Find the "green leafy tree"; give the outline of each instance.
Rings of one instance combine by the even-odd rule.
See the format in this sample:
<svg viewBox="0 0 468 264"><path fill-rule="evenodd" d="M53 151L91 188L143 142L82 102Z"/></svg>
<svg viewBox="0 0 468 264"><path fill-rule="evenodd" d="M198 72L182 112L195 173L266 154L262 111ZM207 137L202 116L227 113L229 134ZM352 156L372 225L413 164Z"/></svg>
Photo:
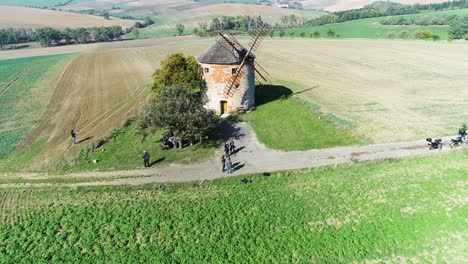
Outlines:
<svg viewBox="0 0 468 264"><path fill-rule="evenodd" d="M58 43L61 39L62 37L60 31L57 30L52 28L47 27L45 28L40 28L36 30L37 37L41 45L46 47L50 46L54 43Z"/></svg>
<svg viewBox="0 0 468 264"><path fill-rule="evenodd" d="M432 38L433 34L429 29L422 29L424 30L420 30L414 31L416 32L414 34L415 38L424 39Z"/></svg>
<svg viewBox="0 0 468 264"><path fill-rule="evenodd" d="M328 37L335 37L336 34L335 31L334 31L331 29L330 28L327 32Z"/></svg>
<svg viewBox="0 0 468 264"><path fill-rule="evenodd" d="M292 37L294 37L296 32L295 31L291 31L290 33L289 31L289 36Z"/></svg>
<svg viewBox="0 0 468 264"><path fill-rule="evenodd" d="M179 36L183 34L185 27L183 24L178 23L176 26L176 30L177 30Z"/></svg>
<svg viewBox="0 0 468 264"><path fill-rule="evenodd" d="M399 35L400 38L405 39L409 38L410 34L410 32L406 30L404 30L400 32Z"/></svg>
<svg viewBox="0 0 468 264"><path fill-rule="evenodd" d="M300 37L305 37L306 32L305 34L305 32L301 32L300 35Z"/></svg>
<svg viewBox="0 0 468 264"><path fill-rule="evenodd" d="M440 36L435 34L434 35L433 33L432 38L434 41L440 40Z"/></svg>
<svg viewBox="0 0 468 264"><path fill-rule="evenodd" d="M154 22L150 17L146 17L143 23L144 26L146 27L151 25L155 23Z"/></svg>
<svg viewBox="0 0 468 264"><path fill-rule="evenodd" d="M387 33L387 38L391 39L395 38L396 34L396 32L392 31Z"/></svg>
<svg viewBox="0 0 468 264"><path fill-rule="evenodd" d="M184 57L182 53L177 53L167 56L161 63L161 68L156 70L153 74L153 83L151 87L151 90L155 96L161 92L165 86L166 87L183 84L193 90L199 89L201 86L201 78L199 72L199 66L194 57L192 56Z"/></svg>
<svg viewBox="0 0 468 264"><path fill-rule="evenodd" d="M285 35L285 31L284 30L280 30L279 35L280 37L284 37Z"/></svg>
<svg viewBox="0 0 468 264"><path fill-rule="evenodd" d="M468 15L461 17L454 20L451 24L449 30L449 36L453 39L463 39L466 34L468 34Z"/></svg>
<svg viewBox="0 0 468 264"><path fill-rule="evenodd" d="M273 38L274 36L274 30L270 30L269 33L270 38Z"/></svg>
<svg viewBox="0 0 468 264"><path fill-rule="evenodd" d="M147 107L139 119L138 124L143 134L153 133L158 129L162 128L173 131L179 143L179 148L182 148L182 141L189 140L192 145L195 141L203 142L203 140L210 137L216 129L217 119L213 113L205 108L206 99L197 94L191 93L190 86L180 85L164 87L156 98Z"/></svg>
<svg viewBox="0 0 468 264"><path fill-rule="evenodd" d="M320 36L320 32L318 31L314 31L312 34L314 38L319 38Z"/></svg>

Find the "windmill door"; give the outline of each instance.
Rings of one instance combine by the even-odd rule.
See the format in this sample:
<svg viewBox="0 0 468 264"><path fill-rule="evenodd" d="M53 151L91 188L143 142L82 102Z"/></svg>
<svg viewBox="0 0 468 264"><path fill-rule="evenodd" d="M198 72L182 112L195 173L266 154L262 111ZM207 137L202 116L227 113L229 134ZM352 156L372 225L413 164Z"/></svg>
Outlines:
<svg viewBox="0 0 468 264"><path fill-rule="evenodd" d="M221 101L220 103L221 109L220 114L222 115L226 113L227 113L227 101Z"/></svg>

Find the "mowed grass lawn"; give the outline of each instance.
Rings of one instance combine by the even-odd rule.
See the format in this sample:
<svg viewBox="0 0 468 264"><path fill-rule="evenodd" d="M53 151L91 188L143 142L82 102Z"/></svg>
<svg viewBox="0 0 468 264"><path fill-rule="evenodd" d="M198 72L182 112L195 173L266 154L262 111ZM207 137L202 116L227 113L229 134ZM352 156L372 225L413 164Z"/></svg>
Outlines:
<svg viewBox="0 0 468 264"><path fill-rule="evenodd" d="M408 263L462 263L466 258L466 244L468 240L466 221L468 214L466 199L468 178L468 152L457 152L409 159L344 165L291 172L277 172L268 177L257 175L245 176L252 182L240 185L238 177L208 181L178 184L162 184L141 186L57 188L52 187L34 188L1 188L0 260L10 263L67 262L142 262L165 263L244 263L248 262L265 263L345 263L370 261L374 263L388 262Z"/></svg>
<svg viewBox="0 0 468 264"><path fill-rule="evenodd" d="M163 163L191 163L199 161L214 154L217 146L217 142L209 142L206 144L196 144L192 146L188 145L181 149L163 149L160 140L164 133L161 131L149 136L143 140L143 138L135 124L130 124L114 131L107 143L93 152L86 149L91 149L91 143L82 143L83 150L74 161L58 165L58 167L52 169L60 172L67 171L98 170L119 170L144 168L142 157L144 149L150 154L151 158L150 163L155 167ZM97 163L92 162L97 159Z"/></svg>
<svg viewBox="0 0 468 264"><path fill-rule="evenodd" d="M288 151L299 150L305 150L359 144L364 142L351 134L351 130L339 127L325 118L319 119L318 115L305 107L291 97L292 91L283 86L266 86L257 88L257 110L246 114L241 118L251 124L259 140L269 148Z"/></svg>
<svg viewBox="0 0 468 264"><path fill-rule="evenodd" d="M74 56L73 54L70 55L59 55L6 60L0 60L0 160L14 150L16 145L34 125L38 123L54 89L62 74Z"/></svg>
<svg viewBox="0 0 468 264"><path fill-rule="evenodd" d="M414 36L414 32L418 30L427 29L431 30L435 34L439 35L441 40L448 40L448 32L449 26L426 26L410 25L406 26L394 25L381 25L379 22L387 17L378 17L376 18L362 19L340 23L291 29L287 30L285 37L289 37L289 32L295 32L295 37L299 37L302 32L306 33L306 37L310 36L309 34L315 31L320 32L320 38L329 38L327 33L330 29L340 34L340 38L366 38L373 39L377 38L386 39L389 32L395 32L396 34L395 38L400 38L399 33L404 30L410 31L410 35L409 39L416 39ZM411 18L428 16L426 17L431 17L447 15L468 15L468 9L461 9L457 10L454 10L405 15L401 15L402 17ZM274 36L278 37L279 33L277 31Z"/></svg>

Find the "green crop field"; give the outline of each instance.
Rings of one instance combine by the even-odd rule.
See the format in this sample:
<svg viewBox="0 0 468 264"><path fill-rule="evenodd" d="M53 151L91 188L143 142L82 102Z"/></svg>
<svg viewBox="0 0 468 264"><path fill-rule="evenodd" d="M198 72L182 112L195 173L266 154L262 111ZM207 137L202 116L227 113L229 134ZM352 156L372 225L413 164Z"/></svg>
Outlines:
<svg viewBox="0 0 468 264"><path fill-rule="evenodd" d="M203 263L240 262L280 263L295 262L303 263L398 262L462 263L466 256L468 207L466 203L468 159L468 152L459 152L402 160L392 160L314 169L273 173L269 178L258 175L245 176L252 182L244 185L239 183L239 177L193 183L111 187L63 188L47 187L30 189L24 188L8 188L0 190L0 260L11 263L56 262L105 262Z"/></svg>
<svg viewBox="0 0 468 264"><path fill-rule="evenodd" d="M24 136L39 120L47 104L50 95L66 67L74 55L60 55L56 56L33 57L21 59L5 60L0 61L0 158L2 158L14 150L15 146Z"/></svg>
<svg viewBox="0 0 468 264"><path fill-rule="evenodd" d="M294 100L297 98L287 98L293 95L292 91L284 86L272 86L258 87L256 90L257 94L256 98L257 110L249 113L241 117L251 124L259 140L269 148L289 151L296 150L305 150L359 144L363 142L350 134L350 127L346 127L347 124L338 124L339 120L332 120L325 117L320 119L316 111L320 108L304 101ZM288 86L292 86L286 82L280 82ZM301 102L305 104L301 106Z"/></svg>
<svg viewBox="0 0 468 264"><path fill-rule="evenodd" d="M328 38L327 33L330 29L340 34L340 38L378 38L386 39L389 32L396 32L396 38L399 38L398 34L403 30L409 31L410 35L409 39L415 39L414 34L413 33L418 30L427 29L431 30L435 34L439 35L441 40L448 40L448 30L449 26L426 26L410 25L406 26L394 25L382 25L378 22L386 18L384 17L363 19L341 23L292 29L287 30L285 37L288 37L290 32L295 32L295 37L299 37L302 32L306 32L306 37L309 37L309 34L315 31L319 32L321 38ZM404 17L410 18L415 17L428 16L430 17L448 15L468 15L468 9L462 9L458 10L455 10L408 15L401 15ZM274 35L279 36L278 31Z"/></svg>

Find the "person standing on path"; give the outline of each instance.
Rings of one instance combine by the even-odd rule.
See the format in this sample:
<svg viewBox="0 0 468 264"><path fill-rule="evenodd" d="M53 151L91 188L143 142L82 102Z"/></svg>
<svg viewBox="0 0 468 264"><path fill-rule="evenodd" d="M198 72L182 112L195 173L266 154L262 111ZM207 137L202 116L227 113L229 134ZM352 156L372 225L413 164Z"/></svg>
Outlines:
<svg viewBox="0 0 468 264"><path fill-rule="evenodd" d="M225 169L225 164L226 160L224 154L223 156L222 154L221 158L220 162L221 160L222 169L222 173L224 173Z"/></svg>
<svg viewBox="0 0 468 264"><path fill-rule="evenodd" d="M76 135L73 129L72 129L70 133L71 138L73 146L75 143L76 145Z"/></svg>
<svg viewBox="0 0 468 264"><path fill-rule="evenodd" d="M227 174L231 174L232 172L232 163L230 157L228 157L226 161L226 166Z"/></svg>
<svg viewBox="0 0 468 264"><path fill-rule="evenodd" d="M236 147L233 140L231 140L229 146L230 151L230 155L234 154L236 149Z"/></svg>
<svg viewBox="0 0 468 264"><path fill-rule="evenodd" d="M150 167L150 162L149 164L150 158L150 156L148 152L146 152L146 149L143 153L143 156L142 157L144 162L144 166L145 168Z"/></svg>
<svg viewBox="0 0 468 264"><path fill-rule="evenodd" d="M228 157L229 157L229 143L227 142L225 142L224 147L225 156Z"/></svg>

